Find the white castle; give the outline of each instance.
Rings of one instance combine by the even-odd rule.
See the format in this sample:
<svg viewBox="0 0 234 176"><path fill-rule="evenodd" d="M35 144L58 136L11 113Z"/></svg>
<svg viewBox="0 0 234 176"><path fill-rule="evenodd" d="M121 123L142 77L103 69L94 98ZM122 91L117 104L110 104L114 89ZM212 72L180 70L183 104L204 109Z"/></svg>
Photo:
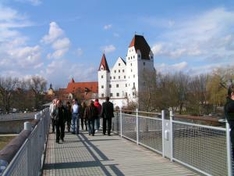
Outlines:
<svg viewBox="0 0 234 176"><path fill-rule="evenodd" d="M155 71L154 64L154 56L152 51L150 47L144 37L140 35L134 35L134 36L128 48L126 57L126 61L119 57L113 67L113 68L109 69L105 54L103 54L98 71L98 98L102 99L107 96L109 96L111 101L114 105L114 107L118 106L120 107L127 106L129 102L133 102L138 103L138 92L145 91L146 85L142 75L146 73L146 71L149 72Z"/></svg>

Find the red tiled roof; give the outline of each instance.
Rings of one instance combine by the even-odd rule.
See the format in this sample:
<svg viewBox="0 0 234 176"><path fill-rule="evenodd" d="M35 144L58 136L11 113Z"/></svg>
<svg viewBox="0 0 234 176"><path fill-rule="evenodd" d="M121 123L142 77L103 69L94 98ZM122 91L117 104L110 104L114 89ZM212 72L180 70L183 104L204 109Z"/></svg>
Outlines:
<svg viewBox="0 0 234 176"><path fill-rule="evenodd" d="M140 50L142 56L141 58L143 59L150 60L150 59L149 55L151 50L150 47L144 37L140 35L135 35L132 40L129 46L130 47L134 46L134 47L137 53L137 50Z"/></svg>
<svg viewBox="0 0 234 176"><path fill-rule="evenodd" d="M105 70L109 72L110 72L108 64L106 60L106 58L105 54L103 54L99 67L98 71L100 71L101 65L103 65L104 69Z"/></svg>
<svg viewBox="0 0 234 176"><path fill-rule="evenodd" d="M73 80L75 82L69 82L66 89L66 92L71 93L73 93L77 91L78 89L80 92L84 92L89 91L94 93L98 93L98 82L76 82Z"/></svg>

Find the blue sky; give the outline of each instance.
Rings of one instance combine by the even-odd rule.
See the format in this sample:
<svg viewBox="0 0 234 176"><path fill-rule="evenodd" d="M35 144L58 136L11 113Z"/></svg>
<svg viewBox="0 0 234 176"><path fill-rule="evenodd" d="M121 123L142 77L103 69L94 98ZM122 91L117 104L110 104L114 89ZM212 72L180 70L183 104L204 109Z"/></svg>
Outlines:
<svg viewBox="0 0 234 176"><path fill-rule="evenodd" d="M108 0L89 0L85 1L75 0L0 0L0 75L24 78L33 75L38 75L43 77L47 80L48 84L52 83L54 88L66 87L71 78L74 78L76 82L83 81L97 81L97 72L103 52L105 53L110 68L113 66L119 56L125 59L128 47L132 39L135 34L144 35L154 54L154 61L156 70L163 73L182 71L182 72L194 75L209 72L219 67L224 67L233 65L234 57L234 0L147 0L143 1L127 0L112 1Z"/></svg>

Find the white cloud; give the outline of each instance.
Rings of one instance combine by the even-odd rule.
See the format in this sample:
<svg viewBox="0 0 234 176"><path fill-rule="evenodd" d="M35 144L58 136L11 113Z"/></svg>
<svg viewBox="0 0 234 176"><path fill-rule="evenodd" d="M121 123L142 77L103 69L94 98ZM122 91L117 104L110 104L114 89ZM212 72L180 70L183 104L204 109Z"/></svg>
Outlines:
<svg viewBox="0 0 234 176"><path fill-rule="evenodd" d="M159 72L163 73L167 73L178 72L182 70L188 69L188 63L184 62L180 62L182 63L178 63L171 65L169 65L164 63L157 65L155 65L156 70Z"/></svg>
<svg viewBox="0 0 234 176"><path fill-rule="evenodd" d="M75 54L79 57L83 55L83 50L81 48L77 48L75 52Z"/></svg>
<svg viewBox="0 0 234 176"><path fill-rule="evenodd" d="M48 34L43 37L41 41L44 43L49 44L50 44L54 51L52 53L48 53L47 56L47 58L51 59L55 58L56 59L63 57L65 54L69 49L70 45L70 41L69 39L65 37L64 31L56 24L58 23L52 22L51 21Z"/></svg>
<svg viewBox="0 0 234 176"><path fill-rule="evenodd" d="M110 24L106 25L104 27L105 30L111 29L109 28L112 28L112 25Z"/></svg>
<svg viewBox="0 0 234 176"><path fill-rule="evenodd" d="M114 45L107 45L109 46L105 46L101 47L101 50L105 53L110 53L116 50L116 49Z"/></svg>
<svg viewBox="0 0 234 176"><path fill-rule="evenodd" d="M64 33L62 29L58 26L56 22L51 22L50 25L49 31L47 35L46 35L42 38L42 42L46 43L47 44L52 43L56 40L64 35Z"/></svg>
<svg viewBox="0 0 234 176"><path fill-rule="evenodd" d="M29 3L34 6L37 6L41 4L43 2L40 0L14 0L16 1L24 3Z"/></svg>
<svg viewBox="0 0 234 176"><path fill-rule="evenodd" d="M162 42L158 41L152 48L153 51L156 56L167 56L170 58L181 58L191 56L197 56L205 58L212 53L219 53L234 52L232 49L234 45L233 43L234 33L234 25L233 21L234 17L234 12L228 11L223 8L218 8L198 15L194 17L187 17L186 20L177 20L170 30L160 36L164 41Z"/></svg>

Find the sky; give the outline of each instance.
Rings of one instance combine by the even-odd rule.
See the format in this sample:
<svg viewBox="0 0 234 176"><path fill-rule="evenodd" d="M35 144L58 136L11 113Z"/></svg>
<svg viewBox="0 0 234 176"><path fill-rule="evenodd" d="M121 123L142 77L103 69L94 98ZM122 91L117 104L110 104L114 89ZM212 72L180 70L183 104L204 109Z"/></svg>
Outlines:
<svg viewBox="0 0 234 176"><path fill-rule="evenodd" d="M31 76L40 76L47 80L48 88L51 83L54 89L65 88L72 78L77 82L82 82L97 81L97 72L103 53L105 53L109 67L112 68L119 57L125 59L128 47L135 34L139 35L143 35L154 54L154 64L157 72L166 73L183 72L186 74L194 75L212 72L216 68L234 65L234 0L138 0L120 0L116 1L104 0L86 0L86 1L74 0L0 0L0 77L8 77L27 78Z"/></svg>

